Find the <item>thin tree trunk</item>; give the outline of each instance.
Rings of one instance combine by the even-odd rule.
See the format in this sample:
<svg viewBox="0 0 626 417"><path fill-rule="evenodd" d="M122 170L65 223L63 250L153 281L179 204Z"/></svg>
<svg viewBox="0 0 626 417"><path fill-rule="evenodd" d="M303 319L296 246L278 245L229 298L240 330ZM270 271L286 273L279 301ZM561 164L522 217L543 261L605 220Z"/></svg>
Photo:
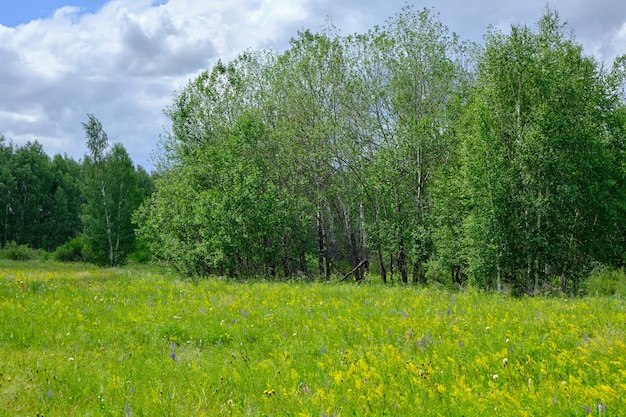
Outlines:
<svg viewBox="0 0 626 417"><path fill-rule="evenodd" d="M369 270L369 254L367 250L367 234L365 224L365 216L363 204L362 202L359 202L360 231L361 234L359 256L367 260L364 266L364 270Z"/></svg>
<svg viewBox="0 0 626 417"><path fill-rule="evenodd" d="M538 295L539 293L539 263L538 258L535 258L534 263L534 295Z"/></svg>
<svg viewBox="0 0 626 417"><path fill-rule="evenodd" d="M404 284L408 283L408 274L406 268L406 255L405 251L403 238L401 236L400 240L400 244L397 263L398 265L398 269L401 275L402 281Z"/></svg>
<svg viewBox="0 0 626 417"><path fill-rule="evenodd" d="M388 283L387 282L387 276L383 258L382 249L380 245L378 245L378 249L377 249L379 261L381 277L384 284Z"/></svg>
<svg viewBox="0 0 626 417"><path fill-rule="evenodd" d="M497 282L497 292L500 293L502 292L501 273L501 269L499 260L499 256L497 256L496 265L497 274L496 278Z"/></svg>
<svg viewBox="0 0 626 417"><path fill-rule="evenodd" d="M535 256L534 265L535 270L534 273L534 294L537 295L539 294L539 258L540 254L536 252ZM538 195L538 202L537 225L537 229L536 233L541 234L541 213L542 193L540 189Z"/></svg>
<svg viewBox="0 0 626 417"><path fill-rule="evenodd" d="M101 188L102 202L104 210L106 229L107 242L108 244L109 260L110 266L114 266L114 254L112 232L112 228L110 214L107 208L107 199L105 187L105 183L101 183Z"/></svg>
<svg viewBox="0 0 626 417"><path fill-rule="evenodd" d="M325 252L324 233L323 229L322 214L321 205L322 204L318 205L318 210L316 214L316 220L318 239L318 268L320 276L326 275L325 260Z"/></svg>
<svg viewBox="0 0 626 417"><path fill-rule="evenodd" d="M8 226L9 212L10 204L7 200L5 207L5 215L4 228L4 232L2 236L2 241L0 241L0 247L4 247L6 243L8 240Z"/></svg>

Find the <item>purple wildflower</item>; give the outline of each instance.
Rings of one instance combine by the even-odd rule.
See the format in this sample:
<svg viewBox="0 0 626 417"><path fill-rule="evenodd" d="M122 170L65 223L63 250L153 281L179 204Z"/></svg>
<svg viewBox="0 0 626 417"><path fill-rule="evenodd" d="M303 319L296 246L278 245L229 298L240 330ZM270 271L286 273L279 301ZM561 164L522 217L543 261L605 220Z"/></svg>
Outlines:
<svg viewBox="0 0 626 417"><path fill-rule="evenodd" d="M310 394L310 389L305 382L301 382L300 386L304 394Z"/></svg>
<svg viewBox="0 0 626 417"><path fill-rule="evenodd" d="M419 347L423 349L426 349L428 346L429 345L433 343L433 340L430 334L428 334L424 336L416 343L417 347Z"/></svg>
<svg viewBox="0 0 626 417"><path fill-rule="evenodd" d="M175 351L177 346L176 345L173 341L171 343L170 341L171 352L169 356L170 356L170 358L176 362L178 362L177 355L176 357Z"/></svg>

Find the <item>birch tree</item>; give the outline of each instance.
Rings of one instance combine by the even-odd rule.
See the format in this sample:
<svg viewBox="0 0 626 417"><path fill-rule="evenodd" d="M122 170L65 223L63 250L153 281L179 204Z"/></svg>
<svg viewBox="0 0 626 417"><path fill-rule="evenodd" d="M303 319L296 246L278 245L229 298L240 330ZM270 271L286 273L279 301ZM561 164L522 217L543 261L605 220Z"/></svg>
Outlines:
<svg viewBox="0 0 626 417"><path fill-rule="evenodd" d="M465 137L465 185L470 194L471 208L465 222L470 269L484 277L495 277L499 289L502 280L522 292L537 294L552 276L559 276L562 290L573 291L592 260L603 260L607 246L618 227L619 188L615 179L621 177L609 144L614 142L611 121L620 104L615 93L616 85L606 71L591 57L585 56L580 45L568 34L555 11L548 10L534 28L514 25L508 35L493 30L488 34L485 54L479 69L478 81L468 110L469 128Z"/></svg>
<svg viewBox="0 0 626 417"><path fill-rule="evenodd" d="M83 161L84 183L84 195L87 203L83 206L82 220L84 227L84 234L90 253L88 258L99 264L113 266L124 262L127 256L134 248L134 232L130 217L141 201L141 192L138 186L137 177L133 164L122 144L115 144L109 149L108 137L99 120L90 114L87 122L83 124L87 139L88 154Z"/></svg>

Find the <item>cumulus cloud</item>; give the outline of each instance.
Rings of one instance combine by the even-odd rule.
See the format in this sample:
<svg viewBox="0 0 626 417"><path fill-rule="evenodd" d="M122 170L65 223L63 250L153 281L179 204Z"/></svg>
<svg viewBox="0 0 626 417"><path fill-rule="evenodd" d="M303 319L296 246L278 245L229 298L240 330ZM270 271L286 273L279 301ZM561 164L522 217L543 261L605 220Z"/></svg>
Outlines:
<svg viewBox="0 0 626 417"><path fill-rule="evenodd" d="M111 139L123 143L135 162L150 167L149 156L167 122L162 110L170 104L173 91L180 88L201 70L208 68L219 58L229 60L245 49L265 49L282 50L299 29L318 30L330 16L343 34L366 31L374 25L380 25L404 6L405 0L378 1L374 0L241 0L219 1L181 0L110 0L93 12L70 6L59 8L49 17L10 28L0 25L0 132L19 143L37 139L49 153L67 153L78 160L87 151L81 124L91 112L101 120ZM546 4L544 0L510 3L497 0L430 0L416 7L435 7L445 24L464 38L480 41L489 24L504 28L513 23L532 23L541 16ZM626 51L626 13L620 0L598 0L592 4L583 0L553 0L550 6L558 8L563 18L569 21L586 48L607 61Z"/></svg>
<svg viewBox="0 0 626 417"><path fill-rule="evenodd" d="M0 27L0 131L20 144L30 140L39 140L49 153L66 153L78 159L86 152L81 123L92 112L101 120L111 139L123 143L135 161L149 166L149 155L166 123L161 111L169 104L172 93L200 71L209 67L218 58L231 59L244 49L271 48L286 43L294 26L302 25L308 14L305 2L280 0L262 1L205 2L186 0L171 0L167 2L111 0L95 13L84 13L79 7L63 7L55 11L52 16L12 28Z"/></svg>

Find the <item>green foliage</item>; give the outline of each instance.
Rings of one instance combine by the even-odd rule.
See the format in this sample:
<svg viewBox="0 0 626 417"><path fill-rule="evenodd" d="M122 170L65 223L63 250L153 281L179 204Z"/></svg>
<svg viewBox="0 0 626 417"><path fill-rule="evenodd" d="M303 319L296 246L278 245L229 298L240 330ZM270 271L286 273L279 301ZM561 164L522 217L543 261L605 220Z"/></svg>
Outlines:
<svg viewBox="0 0 626 417"><path fill-rule="evenodd" d="M164 259L189 274L212 272L249 275L309 273L305 259L318 258L318 273L329 277L332 270L345 273L359 265L368 265L367 259L376 252L382 275L396 263L404 281L410 269L420 278L431 251L430 181L449 156L454 137L452 130L447 128L458 115L461 90L466 87L467 70L463 65L465 50L430 11L417 12L408 6L384 27L365 36L341 38L330 24L321 33L301 32L291 41L290 48L281 55L246 53L229 64L218 62L210 72L204 72L178 94L168 112L173 130L162 146L163 170L154 195L136 218L141 233L158 259ZM356 279L363 279L363 268L355 269Z"/></svg>
<svg viewBox="0 0 626 417"><path fill-rule="evenodd" d="M299 233L302 229L301 222L307 220L295 207L284 203L287 197L272 180L273 173L267 171L264 127L253 115L243 114L229 135L206 144L202 152L186 159L187 164L175 172L167 173L157 181L157 189L150 200L140 209L135 219L140 225L139 233L150 245L151 252L159 259L165 259L182 272L193 275L204 275L211 272L233 275L275 274L279 266L287 276L294 270L290 263L298 254L289 253L302 248Z"/></svg>
<svg viewBox="0 0 626 417"><path fill-rule="evenodd" d="M31 248L27 244L19 245L14 241L7 243L0 251L0 259L3 259L15 261L42 260L47 260L48 255L45 251Z"/></svg>
<svg viewBox="0 0 626 417"><path fill-rule="evenodd" d="M480 64L476 84L469 98L461 131L462 144L457 179L460 183L468 212L454 220L461 228L467 270L474 280L488 287L501 289L504 283L520 293L539 292L552 276L561 276L561 290L577 292L579 279L585 274L591 260L607 261L614 256L613 243L618 240L624 195L616 180L624 174L611 149L615 131L611 127L613 115L623 104L616 98L614 81L592 58L584 56L581 47L565 35L557 13L548 11L538 23L536 32L525 26L514 26L508 35L492 30L488 35L486 49Z"/></svg>
<svg viewBox="0 0 626 417"><path fill-rule="evenodd" d="M17 245L15 241L7 243L0 253L2 254L2 258L10 260L19 261L23 261L30 260L32 256L31 249L26 245Z"/></svg>
<svg viewBox="0 0 626 417"><path fill-rule="evenodd" d="M51 250L63 243L67 242L75 237L82 231L83 227L80 218L81 206L84 202L81 188L82 178L81 165L72 159L58 155L55 155L52 161L52 170L54 177L54 184L53 188L54 192L53 203L55 216L53 232L57 238L55 244L45 249Z"/></svg>
<svg viewBox="0 0 626 417"><path fill-rule="evenodd" d="M583 289L587 294L601 296L617 296L624 297L626 294L626 274L624 268L616 269L612 267L601 267L594 270L584 282L583 285Z"/></svg>
<svg viewBox="0 0 626 417"><path fill-rule="evenodd" d="M624 110L625 60L617 60L613 71L607 72L566 33L557 13L548 9L535 28L514 25L509 33L489 30L484 51L450 33L434 11L407 6L381 26L362 34L341 37L330 22L318 33L307 30L298 33L284 53L246 52L230 63L219 62L179 91L167 112L173 128L162 144L159 178L153 196L135 216L140 234L156 257L191 275L288 276L298 272L326 276L351 271L359 281L374 262L384 281L424 282L430 279L452 287L473 283L485 288L539 294L559 280L560 291L578 293L580 281L596 261L617 267L624 264L626 227L620 221L626 213L626 114ZM311 271L311 259L317 259L317 271Z"/></svg>
<svg viewBox="0 0 626 417"><path fill-rule="evenodd" d="M84 261L83 254L85 247L85 243L81 237L77 237L60 246L54 251L53 256L54 259L61 262L80 262Z"/></svg>
<svg viewBox="0 0 626 417"><path fill-rule="evenodd" d="M144 264L148 263L152 260L152 256L149 248L147 244L144 240L138 239L134 250L129 256L129 261L140 264Z"/></svg>
<svg viewBox="0 0 626 417"><path fill-rule="evenodd" d="M85 259L96 264L112 266L124 263L127 257L135 249L135 235L131 217L143 199L143 195L134 166L123 145L116 143L109 150L108 139L100 123L93 115L89 115L89 121L83 124L87 136L90 155L86 155L83 164L84 179L83 192L86 202L83 206L82 219L84 227L83 236L87 248Z"/></svg>
<svg viewBox="0 0 626 417"><path fill-rule="evenodd" d="M37 142L15 147L11 142L6 143L4 137L0 135L0 247L12 241L38 249L52 250L73 237L82 229L78 215L82 200L79 187L80 179L80 167L74 160L58 155L51 161Z"/></svg>
<svg viewBox="0 0 626 417"><path fill-rule="evenodd" d="M626 307L624 297L516 298L469 289L455 292L423 287L330 284L325 282L239 282L220 279L184 280L170 272L149 266L99 269L89 265L0 261L0 351L0 414L67 416L154 415L199 416L332 415L391 416L422 415L526 415L559 416L586 415L589 408L597 415L619 416L626 407L624 372L626 368Z"/></svg>
<svg viewBox="0 0 626 417"><path fill-rule="evenodd" d="M376 28L360 39L366 55L358 76L368 95L374 98L367 106L373 109L369 129L377 148L365 170L367 203L372 221L369 225L369 237L377 247L380 265L388 255L395 259L388 265L391 271L395 262L402 281L407 282L411 270L415 281L425 280L425 268L433 253L432 241L435 230L433 222L432 185L437 173L448 163L457 146L453 126L460 113L460 100L467 86L469 57L466 47L440 22L436 13L428 8L419 12L408 6L391 18L383 28Z"/></svg>

